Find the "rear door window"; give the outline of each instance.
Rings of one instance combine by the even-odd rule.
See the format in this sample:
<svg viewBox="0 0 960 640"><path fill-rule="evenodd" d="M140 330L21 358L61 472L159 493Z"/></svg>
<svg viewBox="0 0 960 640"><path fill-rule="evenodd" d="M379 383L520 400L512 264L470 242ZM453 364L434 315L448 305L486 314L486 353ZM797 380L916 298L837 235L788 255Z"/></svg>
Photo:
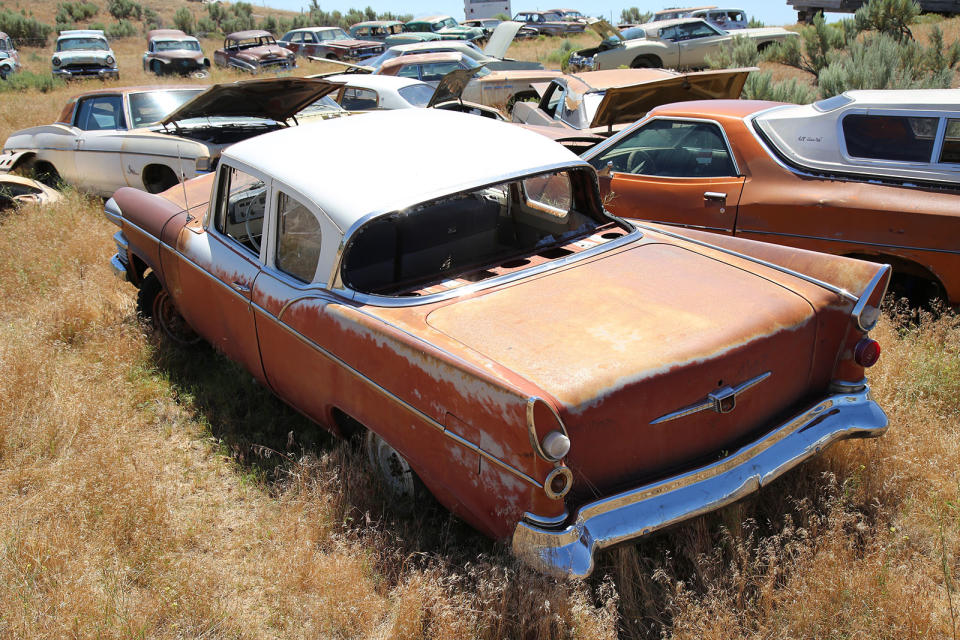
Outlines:
<svg viewBox="0 0 960 640"><path fill-rule="evenodd" d="M277 197L277 242L275 260L277 269L303 282L308 283L313 281L319 261L321 248L321 228L318 219L310 209L293 197L281 191Z"/></svg>
<svg viewBox="0 0 960 640"><path fill-rule="evenodd" d="M81 100L74 123L79 129L87 131L104 130L120 130L126 128L121 96L98 96Z"/></svg>
<svg viewBox="0 0 960 640"><path fill-rule="evenodd" d="M848 156L870 159L912 162L930 162L939 122L937 117L916 117L889 115L849 114L842 119L842 128Z"/></svg>

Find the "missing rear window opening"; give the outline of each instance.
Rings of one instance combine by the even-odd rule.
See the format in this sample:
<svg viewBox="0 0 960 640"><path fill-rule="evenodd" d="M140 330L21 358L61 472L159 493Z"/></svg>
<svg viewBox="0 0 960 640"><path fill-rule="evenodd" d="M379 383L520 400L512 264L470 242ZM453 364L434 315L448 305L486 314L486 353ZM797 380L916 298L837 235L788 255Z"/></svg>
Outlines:
<svg viewBox="0 0 960 640"><path fill-rule="evenodd" d="M347 248L342 269L343 282L357 291L385 295L397 295L415 285L454 279L466 273L534 254L544 255L548 249L589 233L610 221L588 204L593 201L585 196L592 185L586 171L577 170L554 173L498 184L431 201L410 209L373 220L355 234Z"/></svg>

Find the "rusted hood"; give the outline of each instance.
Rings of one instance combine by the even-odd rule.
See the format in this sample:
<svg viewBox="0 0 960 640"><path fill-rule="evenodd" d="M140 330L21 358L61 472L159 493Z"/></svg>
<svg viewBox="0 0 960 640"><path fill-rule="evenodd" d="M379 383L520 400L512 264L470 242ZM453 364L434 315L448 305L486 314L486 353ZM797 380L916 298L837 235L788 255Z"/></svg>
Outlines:
<svg viewBox="0 0 960 640"><path fill-rule="evenodd" d="M758 339L794 329L810 321L814 313L808 303L800 296L747 271L710 260L685 248L663 244L647 244L595 261L433 310L428 317L428 324L540 386L572 412L581 412L621 386L654 377L675 368L719 358L725 353Z"/></svg>
<svg viewBox="0 0 960 640"><path fill-rule="evenodd" d="M591 122L591 127L601 127L632 122L642 117L653 108L664 104L705 99L734 99L739 98L749 73L759 69L752 67L747 68L716 70L688 73L679 73L674 76L626 86L608 88Z"/></svg>
<svg viewBox="0 0 960 640"><path fill-rule="evenodd" d="M307 106L339 88L339 84L320 79L291 77L287 78L265 78L213 85L208 89L182 105L162 120L163 124L199 117L259 117L284 122Z"/></svg>
<svg viewBox="0 0 960 640"><path fill-rule="evenodd" d="M428 108L446 102L460 99L465 88L469 82L485 65L481 65L470 69L456 69L444 75L427 105Z"/></svg>

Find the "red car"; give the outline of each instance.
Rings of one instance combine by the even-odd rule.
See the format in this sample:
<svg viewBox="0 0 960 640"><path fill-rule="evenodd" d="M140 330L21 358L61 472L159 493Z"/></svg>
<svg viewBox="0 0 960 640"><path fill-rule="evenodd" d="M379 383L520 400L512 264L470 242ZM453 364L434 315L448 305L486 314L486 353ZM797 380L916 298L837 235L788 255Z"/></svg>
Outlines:
<svg viewBox="0 0 960 640"><path fill-rule="evenodd" d="M737 500L840 439L881 435L887 418L870 397L864 372L879 356L879 346L866 335L878 319L889 267L732 238L681 235L649 226L637 227L604 213L593 168L573 153L535 133L495 120L429 109L398 109L286 128L226 148L215 173L157 195L121 188L106 205L107 216L119 226L114 271L139 287L139 310L174 335L183 321L291 405L338 434L362 438L373 467L399 499L412 500L420 481L449 509L489 536L511 540L518 555L549 571L585 576L593 569L594 553ZM468 153L451 155L423 142L458 140L483 141ZM375 145L379 171L364 171Z"/></svg>
<svg viewBox="0 0 960 640"><path fill-rule="evenodd" d="M251 30L232 33L226 36L223 47L214 52L214 63L220 67L231 67L255 73L265 70L284 70L296 67L295 54L291 51L278 45L272 34L263 30Z"/></svg>
<svg viewBox="0 0 960 640"><path fill-rule="evenodd" d="M350 62L362 61L381 54L384 50L383 43L370 40L359 40L351 38L343 29L335 27L309 27L289 31L281 39L278 44L303 57L315 57Z"/></svg>

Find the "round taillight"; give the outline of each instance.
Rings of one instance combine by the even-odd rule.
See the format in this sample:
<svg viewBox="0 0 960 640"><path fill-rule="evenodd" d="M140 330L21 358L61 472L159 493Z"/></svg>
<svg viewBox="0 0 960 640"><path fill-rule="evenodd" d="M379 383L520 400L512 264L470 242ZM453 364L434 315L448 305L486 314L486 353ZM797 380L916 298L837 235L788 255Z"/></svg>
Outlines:
<svg viewBox="0 0 960 640"><path fill-rule="evenodd" d="M869 338L863 338L857 344L854 351L854 358L857 364L866 368L873 366L879 358L881 351L879 343Z"/></svg>
<svg viewBox="0 0 960 640"><path fill-rule="evenodd" d="M569 491L572 486L573 477L571 471L566 466L560 466L553 469L547 476L544 483L544 489L547 496L552 499L559 499L565 496Z"/></svg>

